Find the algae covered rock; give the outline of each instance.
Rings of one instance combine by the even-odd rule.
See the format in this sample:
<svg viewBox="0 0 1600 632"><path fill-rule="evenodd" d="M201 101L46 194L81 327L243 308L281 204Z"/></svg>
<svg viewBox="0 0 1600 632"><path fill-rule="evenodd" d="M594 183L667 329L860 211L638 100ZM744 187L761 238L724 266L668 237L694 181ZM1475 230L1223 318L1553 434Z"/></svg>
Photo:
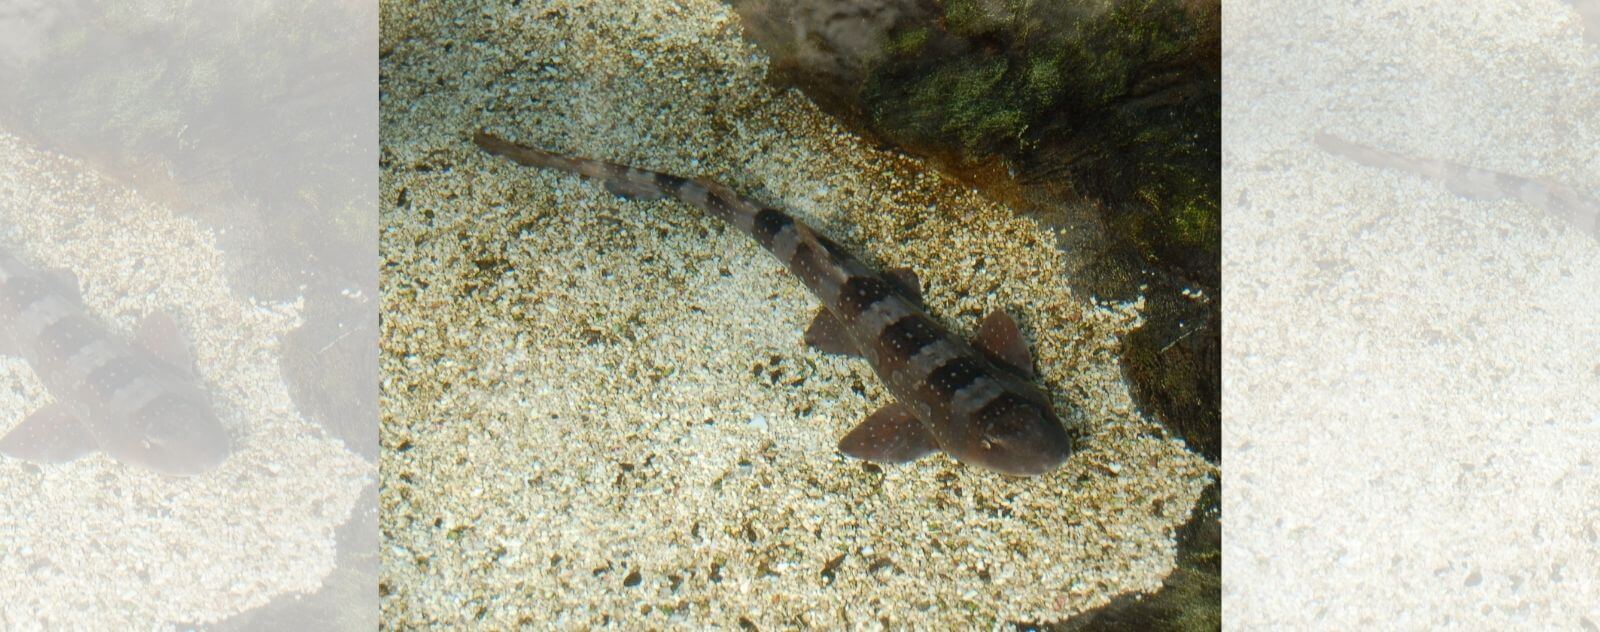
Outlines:
<svg viewBox="0 0 1600 632"><path fill-rule="evenodd" d="M999 0L810 0L792 3L736 0L748 36L774 57L774 79L798 86L825 109L877 137L916 154L933 157L959 175L980 181L998 165L1018 183L1043 187L1056 197L1086 197L1100 202L1109 235L1141 254L1151 265L1213 287L1218 280L1220 91L1217 3L1144 0L1030 2Z"/></svg>

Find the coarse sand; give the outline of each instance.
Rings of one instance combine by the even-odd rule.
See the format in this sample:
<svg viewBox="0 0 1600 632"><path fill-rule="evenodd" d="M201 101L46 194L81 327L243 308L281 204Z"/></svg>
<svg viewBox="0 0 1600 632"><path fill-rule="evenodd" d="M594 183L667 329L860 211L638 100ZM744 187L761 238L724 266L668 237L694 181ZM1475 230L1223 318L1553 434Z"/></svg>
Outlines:
<svg viewBox="0 0 1600 632"><path fill-rule="evenodd" d="M471 625L549 628L707 626L942 629L1061 619L1128 592L1156 589L1174 565L1173 535L1217 470L1136 410L1117 365L1119 340L1139 323L1139 304L1098 304L1069 292L1063 255L1049 229L839 129L798 94L764 84L765 57L738 38L738 19L720 2L386 3L382 4L382 443L383 622L392 628ZM836 439L887 397L865 363L820 354L800 342L816 301L752 241L677 202L629 202L564 174L525 169L485 155L469 142L479 127L539 147L722 181L737 190L785 208L880 266L908 265L920 273L931 311L965 332L995 307L1013 309L1032 343L1045 384L1087 436L1083 450L1055 473L1026 481L959 465L940 454L899 468L869 466L836 454Z"/></svg>
<svg viewBox="0 0 1600 632"><path fill-rule="evenodd" d="M1584 38L1581 18L1566 2L1332 3L1311 1L1224 3L1224 273L1230 297L1224 307L1224 452L1227 456L1224 621L1227 629L1600 629L1600 270L1600 242L1533 203L1457 196L1444 183L1402 170L1375 168L1319 149L1312 139L1322 131L1366 146L1559 183L1594 198L1600 189L1600 50Z"/></svg>
<svg viewBox="0 0 1600 632"><path fill-rule="evenodd" d="M0 245L44 267L69 269L79 278L87 310L121 332L131 332L139 318L158 309L173 314L189 338L199 371L234 442L235 453L216 471L188 479L168 478L97 455L66 464L40 465L0 458L0 595L0 629L162 629L176 622L209 623L257 606L280 594L315 591L335 564L334 530L348 517L363 485L375 477L374 468L297 414L277 365L278 340L299 323L299 305L262 303L232 293L223 275L223 257L209 231L70 160L33 148L15 137L0 133ZM0 356L0 433L6 432L51 399L27 363L16 357Z"/></svg>

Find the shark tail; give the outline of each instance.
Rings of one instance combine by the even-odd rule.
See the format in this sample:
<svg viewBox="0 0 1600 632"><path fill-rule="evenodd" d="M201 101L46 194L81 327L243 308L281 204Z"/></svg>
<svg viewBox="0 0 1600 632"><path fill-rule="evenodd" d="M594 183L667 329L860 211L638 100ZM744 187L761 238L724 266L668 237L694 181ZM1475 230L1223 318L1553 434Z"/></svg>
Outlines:
<svg viewBox="0 0 1600 632"><path fill-rule="evenodd" d="M678 194L676 190L685 180L674 176L581 157L566 157L508 141L488 133L480 131L473 136L473 142L488 153L504 157L524 166L555 169L577 174L600 181L612 193L631 199L657 199Z"/></svg>
<svg viewBox="0 0 1600 632"><path fill-rule="evenodd" d="M485 151L491 154L504 157L522 165L543 168L552 168L572 172L581 172L577 161L522 145L518 145L483 131L478 131L473 137L473 142Z"/></svg>
<svg viewBox="0 0 1600 632"><path fill-rule="evenodd" d="M477 132L473 142L490 154L501 156L525 166L555 169L577 174L599 181L612 193L629 199L644 200L674 198L732 225L748 234L755 228L755 217L763 209L722 184L702 179L693 179L586 158L563 156L516 144L485 132Z"/></svg>

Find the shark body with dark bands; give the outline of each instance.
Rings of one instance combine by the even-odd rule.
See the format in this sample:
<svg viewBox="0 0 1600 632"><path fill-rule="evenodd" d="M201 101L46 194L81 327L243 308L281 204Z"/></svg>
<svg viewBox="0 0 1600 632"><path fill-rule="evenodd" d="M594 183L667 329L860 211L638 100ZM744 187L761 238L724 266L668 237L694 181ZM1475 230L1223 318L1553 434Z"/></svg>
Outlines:
<svg viewBox="0 0 1600 632"><path fill-rule="evenodd" d="M781 210L757 203L714 181L686 178L584 158L561 156L513 143L481 132L473 140L486 151L524 165L572 172L598 181L615 194L635 199L675 198L746 233L784 264L819 300L823 307L804 335L807 342L823 351L864 357L895 398L847 433L838 446L845 454L875 462L902 463L941 451L960 461L1010 475L1031 476L1053 471L1073 453L1075 441L1055 414L1050 398L1033 383L1032 360L1015 321L1002 310L989 314L971 344L925 313L917 277L908 270L874 271L831 240Z"/></svg>
<svg viewBox="0 0 1600 632"><path fill-rule="evenodd" d="M141 323L136 340L128 343L91 315L83 304L76 277L65 270L39 270L0 248L0 354L24 357L55 400L27 416L0 440L0 454L39 463L61 463L101 450L115 460L174 476L196 475L213 469L230 455L230 441L193 369L193 362L174 322L162 312L149 316Z"/></svg>

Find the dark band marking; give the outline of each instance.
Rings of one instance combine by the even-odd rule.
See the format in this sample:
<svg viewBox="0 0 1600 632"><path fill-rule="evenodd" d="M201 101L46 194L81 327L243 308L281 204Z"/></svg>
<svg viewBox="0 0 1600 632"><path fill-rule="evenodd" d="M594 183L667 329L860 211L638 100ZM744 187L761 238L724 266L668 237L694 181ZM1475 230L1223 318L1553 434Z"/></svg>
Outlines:
<svg viewBox="0 0 1600 632"><path fill-rule="evenodd" d="M981 364L971 358L963 357L957 357L945 363L931 372L927 380L928 385L932 387L933 391L946 401L950 401L958 392L987 374Z"/></svg>
<svg viewBox="0 0 1600 632"><path fill-rule="evenodd" d="M148 363L129 355L123 355L110 360L87 376L86 381L88 390L102 401L108 401L125 387L151 372Z"/></svg>
<svg viewBox="0 0 1600 632"><path fill-rule="evenodd" d="M796 249L792 258L791 271L809 288L816 288L820 282L822 274L827 265L820 253L808 243L802 242L796 245Z"/></svg>
<svg viewBox="0 0 1600 632"><path fill-rule="evenodd" d="M196 416L205 415L205 411L189 398L173 392L163 392L139 407L135 414L141 430L146 432L157 423L172 425L188 424L199 420Z"/></svg>
<svg viewBox="0 0 1600 632"><path fill-rule="evenodd" d="M665 191L677 191L688 181L687 179L669 174L656 172L652 172L655 184Z"/></svg>
<svg viewBox="0 0 1600 632"><path fill-rule="evenodd" d="M877 338L880 352L878 357L887 359L891 358L903 362L915 356L925 347L939 340L939 335L935 327L920 315L912 314L904 317L884 328Z"/></svg>
<svg viewBox="0 0 1600 632"><path fill-rule="evenodd" d="M762 246L770 251L779 232L793 224L794 220L786 214L773 209L768 208L760 210L755 216L752 233L755 238Z"/></svg>
<svg viewBox="0 0 1600 632"><path fill-rule="evenodd" d="M1528 179L1508 174L1495 172L1493 176L1496 186L1503 192L1502 195L1513 196L1525 185L1531 183Z"/></svg>
<svg viewBox="0 0 1600 632"><path fill-rule="evenodd" d="M1001 391L977 409L971 416L972 420L982 427L996 432L1019 431L1026 421L1018 419L1011 414L1024 409L1034 408L1034 404L1012 392Z"/></svg>
<svg viewBox="0 0 1600 632"><path fill-rule="evenodd" d="M83 316L74 315L62 318L44 329L40 334L40 347L47 351L49 357L56 360L65 360L72 357L100 337L97 329Z"/></svg>
<svg viewBox="0 0 1600 632"><path fill-rule="evenodd" d="M870 276L851 276L840 289L838 300L842 313L852 320L891 293L891 288L883 280Z"/></svg>

